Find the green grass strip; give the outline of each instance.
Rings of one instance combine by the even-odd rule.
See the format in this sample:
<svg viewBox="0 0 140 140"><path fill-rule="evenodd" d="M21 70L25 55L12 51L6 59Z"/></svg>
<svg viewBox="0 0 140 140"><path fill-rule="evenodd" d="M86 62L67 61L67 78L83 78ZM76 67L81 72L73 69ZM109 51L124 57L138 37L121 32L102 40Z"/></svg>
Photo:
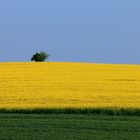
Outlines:
<svg viewBox="0 0 140 140"><path fill-rule="evenodd" d="M52 108L48 109L41 108L37 109L8 109L2 108L4 109L0 109L0 113L10 113L27 114L88 114L103 115L118 116L122 115L133 116L140 116L140 109L136 108L138 109L131 109L127 108L129 109L121 108L87 108L83 109L69 108L56 109Z"/></svg>

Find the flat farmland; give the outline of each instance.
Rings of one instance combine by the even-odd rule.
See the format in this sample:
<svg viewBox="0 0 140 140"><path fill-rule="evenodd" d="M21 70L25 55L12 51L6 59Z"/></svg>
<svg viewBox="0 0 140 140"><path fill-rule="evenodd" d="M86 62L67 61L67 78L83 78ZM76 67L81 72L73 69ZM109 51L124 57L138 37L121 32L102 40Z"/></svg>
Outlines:
<svg viewBox="0 0 140 140"><path fill-rule="evenodd" d="M57 140L109 140L139 140L140 138L140 118L135 116L131 117L127 116L104 116L84 115L76 115L51 114L50 115L46 114L40 114L42 115L34 114L27 115L25 114L0 114L0 139L3 140Z"/></svg>
<svg viewBox="0 0 140 140"><path fill-rule="evenodd" d="M71 108L78 109L91 108L89 109L104 108L111 108L140 109L140 65L113 65L101 64L79 63L50 62L42 63L14 63L1 63L0 66L0 109L52 109L50 108L56 109Z"/></svg>
<svg viewBox="0 0 140 140"><path fill-rule="evenodd" d="M1 140L41 140L57 140L61 139L65 140L103 140L139 140L140 138L140 65L126 65L104 64L79 63L55 62L33 63L29 62L25 63L20 62L20 63L15 62L13 63L0 63L0 137Z"/></svg>

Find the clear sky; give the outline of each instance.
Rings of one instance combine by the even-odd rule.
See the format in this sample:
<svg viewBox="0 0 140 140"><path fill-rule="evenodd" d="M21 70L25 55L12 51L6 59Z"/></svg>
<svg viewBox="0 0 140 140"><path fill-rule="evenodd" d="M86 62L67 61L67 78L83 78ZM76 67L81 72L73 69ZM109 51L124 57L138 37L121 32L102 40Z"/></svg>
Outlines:
<svg viewBox="0 0 140 140"><path fill-rule="evenodd" d="M140 64L140 0L0 0L0 61L30 61L32 54L36 52L41 50L46 51L51 55L49 61L69 61L84 62L107 63L136 63Z"/></svg>

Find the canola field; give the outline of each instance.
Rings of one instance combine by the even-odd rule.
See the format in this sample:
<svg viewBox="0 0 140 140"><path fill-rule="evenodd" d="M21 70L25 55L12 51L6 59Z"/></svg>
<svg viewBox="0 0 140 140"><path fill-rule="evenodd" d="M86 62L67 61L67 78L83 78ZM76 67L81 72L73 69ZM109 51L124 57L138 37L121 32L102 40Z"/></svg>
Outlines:
<svg viewBox="0 0 140 140"><path fill-rule="evenodd" d="M40 108L45 109L58 108L56 109L67 108L74 108L78 109L87 108L119 108L140 109L140 65L126 65L104 64L81 63L59 62L46 62L42 63L22 62L16 63L0 63L0 109L35 109Z"/></svg>

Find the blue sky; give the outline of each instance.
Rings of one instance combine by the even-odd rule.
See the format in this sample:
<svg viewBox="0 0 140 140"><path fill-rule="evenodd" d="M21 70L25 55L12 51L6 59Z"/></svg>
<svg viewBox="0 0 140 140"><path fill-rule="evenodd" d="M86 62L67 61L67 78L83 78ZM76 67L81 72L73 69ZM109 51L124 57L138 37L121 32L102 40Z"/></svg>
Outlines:
<svg viewBox="0 0 140 140"><path fill-rule="evenodd" d="M69 61L84 62L107 63L140 63L140 0L0 0L0 61L30 61L32 54L36 52L41 50L46 51L51 55L49 61Z"/></svg>

